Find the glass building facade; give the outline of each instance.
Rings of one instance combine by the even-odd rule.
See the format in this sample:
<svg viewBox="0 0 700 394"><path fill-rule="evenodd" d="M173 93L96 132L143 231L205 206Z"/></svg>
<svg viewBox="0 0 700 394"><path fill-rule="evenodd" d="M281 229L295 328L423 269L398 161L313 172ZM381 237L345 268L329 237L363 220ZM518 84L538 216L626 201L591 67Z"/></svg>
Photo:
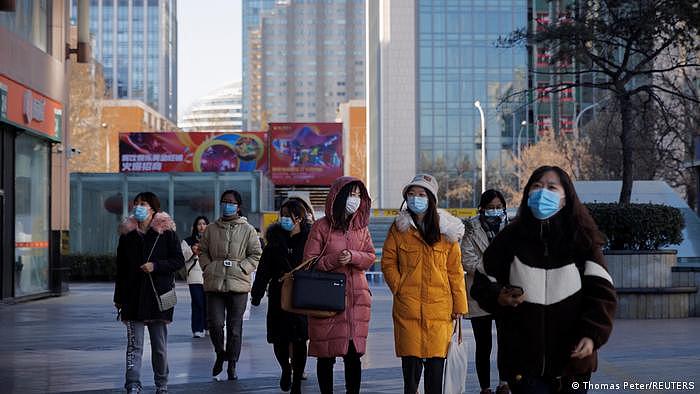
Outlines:
<svg viewBox="0 0 700 394"><path fill-rule="evenodd" d="M417 170L431 171L444 166L449 173L456 173L459 166L467 163L472 170L463 176L475 184L480 166L481 133L480 116L474 105L475 99L480 101L485 113L487 164L500 169L502 161L516 147L518 136L525 140L529 133L522 121L527 119L527 97L513 97L509 105L500 105L501 101L513 93L527 88L527 73L528 57L526 48L500 48L495 45L498 38L526 25L528 18L528 3L522 0L416 0L417 36L416 40L417 72ZM469 206L473 201L462 201L462 205Z"/></svg>
<svg viewBox="0 0 700 394"><path fill-rule="evenodd" d="M534 70L531 76L531 84L535 91L531 98L533 102L532 109L537 139L549 133L557 136L568 137L574 137L577 126L576 122L579 113L595 102L594 90L587 88L569 88L551 93L547 87L568 82L587 82L586 78L591 79L590 75L578 75L579 81L574 81L576 75L555 75L559 73L573 73L578 66L575 62L563 60L553 61L549 48L545 45L533 45L530 60L530 70ZM532 5L532 18L530 29L536 31L543 29L548 23L566 23L566 19L570 17L575 3L573 0L533 0ZM594 111L590 111L579 121L583 125L594 116Z"/></svg>
<svg viewBox="0 0 700 394"><path fill-rule="evenodd" d="M141 100L172 121L177 120L177 0L90 0L90 29L94 39L93 53L95 57L104 67L105 88L107 97L116 99L123 98ZM71 23L76 24L77 0L71 0Z"/></svg>

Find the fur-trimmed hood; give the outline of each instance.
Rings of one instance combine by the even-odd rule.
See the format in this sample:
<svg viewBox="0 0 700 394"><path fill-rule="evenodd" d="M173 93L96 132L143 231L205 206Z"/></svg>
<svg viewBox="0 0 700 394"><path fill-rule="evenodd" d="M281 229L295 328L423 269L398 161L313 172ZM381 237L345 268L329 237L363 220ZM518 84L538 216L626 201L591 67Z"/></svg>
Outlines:
<svg viewBox="0 0 700 394"><path fill-rule="evenodd" d="M157 212L153 217L149 227L160 234L168 230L176 231L176 226L170 215L164 212ZM119 226L119 233L123 235L137 229L138 223L133 216L129 216L122 221Z"/></svg>
<svg viewBox="0 0 700 394"><path fill-rule="evenodd" d="M440 232L446 237L449 242L459 242L464 235L465 229L464 223L458 218L443 209L438 209ZM406 232L412 225L415 229L416 226L408 210L401 210L395 220L395 224L400 232Z"/></svg>

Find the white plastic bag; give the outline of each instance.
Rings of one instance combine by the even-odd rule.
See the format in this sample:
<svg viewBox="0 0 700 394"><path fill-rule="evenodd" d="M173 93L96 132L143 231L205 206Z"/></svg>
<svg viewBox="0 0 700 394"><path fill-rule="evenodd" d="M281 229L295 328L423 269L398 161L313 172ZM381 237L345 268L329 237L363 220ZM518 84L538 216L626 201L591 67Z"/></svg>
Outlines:
<svg viewBox="0 0 700 394"><path fill-rule="evenodd" d="M455 328L449 344L443 375L443 394L454 394L463 393L465 389L467 376L468 356L467 342L462 340L462 335L461 318L457 318L455 324Z"/></svg>

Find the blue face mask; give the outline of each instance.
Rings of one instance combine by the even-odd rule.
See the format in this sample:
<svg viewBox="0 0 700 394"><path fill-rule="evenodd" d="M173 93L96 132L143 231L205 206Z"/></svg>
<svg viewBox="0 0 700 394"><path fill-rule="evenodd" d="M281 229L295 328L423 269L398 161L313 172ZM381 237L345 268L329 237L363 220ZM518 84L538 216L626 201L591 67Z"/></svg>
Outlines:
<svg viewBox="0 0 700 394"><path fill-rule="evenodd" d="M562 197L558 192L554 192L543 188L530 193L528 199L528 205L536 219L545 220L555 215L560 209L560 201Z"/></svg>
<svg viewBox="0 0 700 394"><path fill-rule="evenodd" d="M280 224L282 228L286 231L292 231L295 225L295 224L291 217L287 217L283 216L280 219Z"/></svg>
<svg viewBox="0 0 700 394"><path fill-rule="evenodd" d="M235 215L238 211L238 205L233 203L221 203L221 207L222 215L225 217L230 217Z"/></svg>
<svg viewBox="0 0 700 394"><path fill-rule="evenodd" d="M143 222L147 219L149 214L149 210L147 207L139 205L139 206L134 207L133 215L135 219L139 222Z"/></svg>
<svg viewBox="0 0 700 394"><path fill-rule="evenodd" d="M413 212L417 214L422 214L427 210L428 206L428 198L426 197L409 196L407 199L407 205L409 209Z"/></svg>
<svg viewBox="0 0 700 394"><path fill-rule="evenodd" d="M504 211L501 209L489 209L484 211L484 216L487 217L497 217L502 219L505 215Z"/></svg>

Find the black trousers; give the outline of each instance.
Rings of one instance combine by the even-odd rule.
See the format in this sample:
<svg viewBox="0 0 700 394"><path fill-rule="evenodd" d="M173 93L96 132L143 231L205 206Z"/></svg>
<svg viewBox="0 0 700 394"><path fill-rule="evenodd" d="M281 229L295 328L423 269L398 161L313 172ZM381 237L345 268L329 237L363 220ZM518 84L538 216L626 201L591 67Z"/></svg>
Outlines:
<svg viewBox="0 0 700 394"><path fill-rule="evenodd" d="M404 382L404 394L413 394L417 393L420 380L423 368L425 369L424 388L425 394L442 394L443 377L443 373L445 358L431 358L423 359L415 357L402 357L402 366Z"/></svg>
<svg viewBox="0 0 700 394"><path fill-rule="evenodd" d="M243 322L243 315L245 311L248 293L240 293L228 292L224 293L212 292L206 292L207 304L207 317L210 334L210 338L217 355L225 355L230 367L238 361L241 349L242 330ZM226 326L226 344L224 344L224 321Z"/></svg>
<svg viewBox="0 0 700 394"><path fill-rule="evenodd" d="M591 374L579 376L548 377L540 376L524 376L519 380L508 381L510 389L513 394L586 394L588 389L585 383L589 382Z"/></svg>
<svg viewBox="0 0 700 394"><path fill-rule="evenodd" d="M356 394L360 394L361 378L361 354L357 353L354 343L350 341L347 354L343 356L345 371L345 384L347 393ZM322 394L333 393L333 368L335 361L335 357L331 358L318 358L317 363L317 374L320 390Z"/></svg>
<svg viewBox="0 0 700 394"><path fill-rule="evenodd" d="M475 365L478 378L481 389L486 389L490 387L490 357L492 350L492 323L494 319L492 315L477 317L470 319L475 339ZM499 380L505 381L504 377L500 375L500 368L499 367ZM498 351L500 354L501 350L500 345ZM500 366L500 357L497 358ZM498 329L498 321L496 325Z"/></svg>
<svg viewBox="0 0 700 394"><path fill-rule="evenodd" d="M306 341L297 341L293 342L277 342L273 343L273 347L276 358L281 367L282 371L287 371L291 368L293 379L296 381L301 379L305 368L307 357L307 348ZM291 365L290 362L290 355L291 357Z"/></svg>

